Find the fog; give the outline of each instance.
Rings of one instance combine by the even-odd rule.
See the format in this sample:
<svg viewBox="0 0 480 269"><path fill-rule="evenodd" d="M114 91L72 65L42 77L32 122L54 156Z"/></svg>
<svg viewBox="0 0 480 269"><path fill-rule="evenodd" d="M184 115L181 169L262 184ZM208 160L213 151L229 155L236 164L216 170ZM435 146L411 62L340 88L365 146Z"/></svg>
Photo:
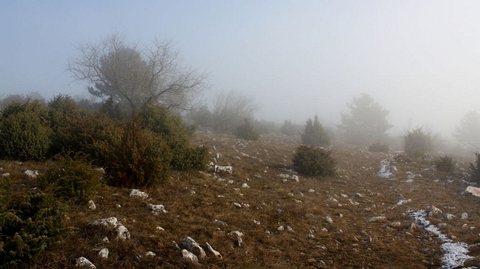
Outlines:
<svg viewBox="0 0 480 269"><path fill-rule="evenodd" d="M355 96L366 93L373 97L381 106L390 111L389 122L394 125L390 134L402 133L409 128L424 126L449 138L454 128L469 110L479 110L480 86L480 15L480 1L277 1L203 1L41 1L2 1L0 11L0 95L37 92L48 98L59 93L88 96L87 85L73 81L72 76L66 69L68 59L77 55L75 45L79 43L95 43L115 31L125 35L126 39L133 44L148 44L155 38L172 41L179 50L185 62L194 69L208 73L210 87L203 97L207 103L218 91L236 90L254 98L261 105L255 118L282 122L287 119L301 123L317 114L324 124L333 125L340 122L340 112L348 112L346 105Z"/></svg>

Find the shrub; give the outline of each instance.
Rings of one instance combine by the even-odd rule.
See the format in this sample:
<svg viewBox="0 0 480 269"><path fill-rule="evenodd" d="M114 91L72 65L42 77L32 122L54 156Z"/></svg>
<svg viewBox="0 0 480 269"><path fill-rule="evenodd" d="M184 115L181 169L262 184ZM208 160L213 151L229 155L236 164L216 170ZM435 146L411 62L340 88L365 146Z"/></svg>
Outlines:
<svg viewBox="0 0 480 269"><path fill-rule="evenodd" d="M141 121L142 127L152 132L163 139L168 147L171 155L171 162L170 164L173 169L180 170L198 169L206 166L208 150L190 148L190 142L189 131L183 123L181 117L173 114L167 109L160 105L149 105L142 109L139 114Z"/></svg>
<svg viewBox="0 0 480 269"><path fill-rule="evenodd" d="M450 173L454 172L456 163L453 159L452 157L446 155L446 156L436 158L434 161L434 163L438 170L442 172Z"/></svg>
<svg viewBox="0 0 480 269"><path fill-rule="evenodd" d="M39 179L39 187L43 190L48 190L54 193L55 197L63 201L71 201L75 203L85 203L92 199L97 192L101 184L100 179L101 173L93 168L91 165L85 162L85 157L78 157L79 159L75 160L68 156L66 157L62 157L53 167L48 169L46 175Z"/></svg>
<svg viewBox="0 0 480 269"><path fill-rule="evenodd" d="M389 152L389 148L388 144L380 142L378 139L376 142L369 145L368 150L372 152L380 152L387 153Z"/></svg>
<svg viewBox="0 0 480 269"><path fill-rule="evenodd" d="M331 156L331 152L322 149L303 145L298 147L293 159L294 168L299 172L309 176L322 176L320 177L333 176L335 173L335 162Z"/></svg>
<svg viewBox="0 0 480 269"><path fill-rule="evenodd" d="M330 138L325 131L323 127L319 122L318 120L318 116L315 116L313 121L310 119L307 120L304 133L301 136L303 143L311 145L329 145L330 143Z"/></svg>
<svg viewBox="0 0 480 269"><path fill-rule="evenodd" d="M66 227L65 218L66 208L50 194L37 191L32 191L23 195L8 195L8 198L3 197L0 207L0 267L7 268L17 266L23 262L34 259L52 247L61 243L68 234L69 229Z"/></svg>
<svg viewBox="0 0 480 269"><path fill-rule="evenodd" d="M423 131L421 127L409 132L404 136L404 148L405 152L409 157L418 158L423 158L425 154L433 149L433 144L431 136L432 135L426 134Z"/></svg>
<svg viewBox="0 0 480 269"><path fill-rule="evenodd" d="M236 130L235 135L239 138L247 140L257 140L261 137L259 133L254 126L250 118L245 118L243 124L239 125Z"/></svg>
<svg viewBox="0 0 480 269"><path fill-rule="evenodd" d="M24 161L31 160L42 160L46 157L50 144L50 138L51 130L48 125L48 118L46 114L46 110L42 107L38 101L28 101L24 104L16 103L10 103L2 112L2 116L0 122L0 153L1 157Z"/></svg>
<svg viewBox="0 0 480 269"><path fill-rule="evenodd" d="M477 183L480 183L480 153L477 152L475 153L476 157L476 162L474 163L470 163L469 170L469 171L471 175L471 180Z"/></svg>
<svg viewBox="0 0 480 269"><path fill-rule="evenodd" d="M117 186L132 187L152 186L157 184L167 178L170 165L171 155L168 147L164 139L151 131L142 129L140 123L139 117L135 116L129 122L125 123L120 140L114 139L105 143L100 147L104 151L107 174L107 180L109 184Z"/></svg>

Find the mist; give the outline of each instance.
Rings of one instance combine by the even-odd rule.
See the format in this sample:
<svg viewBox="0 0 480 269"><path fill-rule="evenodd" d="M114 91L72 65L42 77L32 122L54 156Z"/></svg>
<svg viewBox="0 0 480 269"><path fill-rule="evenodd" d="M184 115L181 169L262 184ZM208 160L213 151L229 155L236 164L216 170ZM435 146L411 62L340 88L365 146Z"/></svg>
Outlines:
<svg viewBox="0 0 480 269"><path fill-rule="evenodd" d="M480 41L480 2L474 1L180 1L150 1L119 3L115 1L89 2L44 2L15 1L1 4L0 16L2 39L0 46L0 95L38 93L48 99L59 93L88 96L87 85L73 81L72 76L66 69L67 60L76 54L75 45L81 43L97 42L114 31L123 34L133 44L145 44L155 38L172 41L189 67L208 74L209 89L202 97L205 102L210 102L217 92L234 90L254 98L260 107L254 118L279 122L290 120L301 124L316 114L324 125L334 126L340 122L340 112L348 112L347 104L362 93L367 93L389 112L388 121L394 126L388 133L395 135L416 127L424 127L449 139L454 128L468 111L478 110L480 75L479 47Z"/></svg>

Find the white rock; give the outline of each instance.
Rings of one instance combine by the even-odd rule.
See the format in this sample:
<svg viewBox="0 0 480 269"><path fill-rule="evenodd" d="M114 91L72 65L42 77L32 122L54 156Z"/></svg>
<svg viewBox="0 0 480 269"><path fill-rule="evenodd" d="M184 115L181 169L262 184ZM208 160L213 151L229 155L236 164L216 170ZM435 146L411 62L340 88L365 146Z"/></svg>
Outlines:
<svg viewBox="0 0 480 269"><path fill-rule="evenodd" d="M129 196L134 197L145 199L148 198L148 194L144 192L137 189L132 189L130 192Z"/></svg>
<svg viewBox="0 0 480 269"><path fill-rule="evenodd" d="M232 174L233 172L233 167L231 166L225 166L215 165L214 167L215 173L219 173L224 172Z"/></svg>
<svg viewBox="0 0 480 269"><path fill-rule="evenodd" d="M105 243L109 243L110 242L108 237L105 237L101 240Z"/></svg>
<svg viewBox="0 0 480 269"><path fill-rule="evenodd" d="M145 253L145 256L151 258L155 257L156 255L157 254L151 251L149 251Z"/></svg>
<svg viewBox="0 0 480 269"><path fill-rule="evenodd" d="M167 211L165 209L164 205L158 204L154 205L156 204L148 204L147 208L151 210L153 214L157 215L161 213L167 213Z"/></svg>
<svg viewBox="0 0 480 269"><path fill-rule="evenodd" d="M468 219L468 213L465 212L461 214L461 219L465 220Z"/></svg>
<svg viewBox="0 0 480 269"><path fill-rule="evenodd" d="M97 253L99 254L97 254L99 258L103 259L107 259L109 255L109 251L108 248L103 248Z"/></svg>
<svg viewBox="0 0 480 269"><path fill-rule="evenodd" d="M10 177L10 173L4 173L3 172L2 177Z"/></svg>
<svg viewBox="0 0 480 269"><path fill-rule="evenodd" d="M120 225L115 228L115 229L117 236L117 238L123 240L130 239L130 234L128 230L125 226L121 225Z"/></svg>
<svg viewBox="0 0 480 269"><path fill-rule="evenodd" d="M291 227L287 225L286 228L288 232L294 232L294 231Z"/></svg>
<svg viewBox="0 0 480 269"><path fill-rule="evenodd" d="M387 218L384 216L376 216L371 218L367 221L370 222L375 222L384 220Z"/></svg>
<svg viewBox="0 0 480 269"><path fill-rule="evenodd" d="M325 221L331 224L333 223L333 219L329 216L327 216L323 219L325 219Z"/></svg>
<svg viewBox="0 0 480 269"><path fill-rule="evenodd" d="M24 172L24 173L27 177L32 178L37 178L35 177L39 176L38 170L27 170L25 171Z"/></svg>
<svg viewBox="0 0 480 269"><path fill-rule="evenodd" d="M441 215L442 211L440 209L432 205L428 207L427 206L426 212L428 216L431 216L435 214L440 213Z"/></svg>
<svg viewBox="0 0 480 269"><path fill-rule="evenodd" d="M480 197L480 188L475 187L471 186L469 186L466 188L466 192L470 193L475 196Z"/></svg>
<svg viewBox="0 0 480 269"><path fill-rule="evenodd" d="M456 217L455 216L455 215L447 213L445 216L445 217L447 220L451 220Z"/></svg>
<svg viewBox="0 0 480 269"><path fill-rule="evenodd" d="M207 248L217 259L223 259L223 257L220 252L219 252L212 247L208 242L206 242Z"/></svg>
<svg viewBox="0 0 480 269"><path fill-rule="evenodd" d="M189 262L197 263L198 261L198 257L196 255L185 249L183 249L182 252L183 259Z"/></svg>
<svg viewBox="0 0 480 269"><path fill-rule="evenodd" d="M108 228L112 228L112 229L120 225L120 221L119 223L116 217L108 217L110 218L99 219L89 223L89 225L94 226L104 226Z"/></svg>
<svg viewBox="0 0 480 269"><path fill-rule="evenodd" d="M243 241L242 236L243 238L243 233L239 231L233 231L228 234L235 237L235 240L236 246L241 247L243 243Z"/></svg>
<svg viewBox="0 0 480 269"><path fill-rule="evenodd" d="M250 187L247 183L243 183L242 186L242 188L250 188Z"/></svg>
<svg viewBox="0 0 480 269"><path fill-rule="evenodd" d="M253 220L254 223L258 225L262 224L261 223L261 222L257 220Z"/></svg>
<svg viewBox="0 0 480 269"><path fill-rule="evenodd" d="M238 203L234 202L233 204L238 208L242 208L242 205Z"/></svg>
<svg viewBox="0 0 480 269"><path fill-rule="evenodd" d="M296 182L298 183L299 181L299 177L296 175L292 175L291 178L292 179Z"/></svg>
<svg viewBox="0 0 480 269"><path fill-rule="evenodd" d="M95 210L96 208L96 206L93 200L89 200L88 203L88 208L92 210Z"/></svg>
<svg viewBox="0 0 480 269"><path fill-rule="evenodd" d="M285 230L284 226L280 226L276 229L279 231L280 231L280 232Z"/></svg>
<svg viewBox="0 0 480 269"><path fill-rule="evenodd" d="M165 231L165 229L163 227L159 226L157 226L156 229L158 231Z"/></svg>
<svg viewBox="0 0 480 269"><path fill-rule="evenodd" d="M313 189L309 189L308 192L310 193L314 193L316 191Z"/></svg>
<svg viewBox="0 0 480 269"><path fill-rule="evenodd" d="M202 247L192 238L190 237L186 237L185 239L184 237L183 244L182 242L183 247L191 252L196 254L200 259L202 259L206 257L206 254Z"/></svg>
<svg viewBox="0 0 480 269"><path fill-rule="evenodd" d="M97 268L96 267L93 263L84 257L80 257L76 259L76 266L79 267L83 267L93 269Z"/></svg>

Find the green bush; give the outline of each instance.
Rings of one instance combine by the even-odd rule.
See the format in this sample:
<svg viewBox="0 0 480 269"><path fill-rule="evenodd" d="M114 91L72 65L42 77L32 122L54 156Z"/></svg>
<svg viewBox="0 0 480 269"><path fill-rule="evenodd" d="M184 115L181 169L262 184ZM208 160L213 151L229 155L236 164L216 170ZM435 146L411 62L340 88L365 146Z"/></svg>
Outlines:
<svg viewBox="0 0 480 269"><path fill-rule="evenodd" d="M252 122L249 118L245 118L243 124L239 125L236 130L235 135L239 138L247 140L258 140L260 137L260 133L257 131Z"/></svg>
<svg viewBox="0 0 480 269"><path fill-rule="evenodd" d="M50 146L50 140L51 130L48 124L48 119L45 108L41 106L38 101L28 102L22 104L18 103L12 103L6 106L2 113L0 121L0 154L2 158L6 158L24 161L31 160L42 160L46 158L48 150Z"/></svg>
<svg viewBox="0 0 480 269"><path fill-rule="evenodd" d="M189 131L183 123L181 117L172 113L171 111L160 105L149 105L142 109L139 114L141 122L143 128L152 132L163 139L166 143L169 149L171 156L171 168L178 170L198 169L206 166L208 150L190 148L190 142Z"/></svg>
<svg viewBox="0 0 480 269"><path fill-rule="evenodd" d="M416 129L408 132L404 137L404 148L405 152L409 157L416 158L423 158L425 154L433 150L433 143L431 135L424 133L421 127Z"/></svg>
<svg viewBox="0 0 480 269"><path fill-rule="evenodd" d="M380 142L380 140L378 140L370 145L369 144L368 150L372 152L380 152L387 153L389 152L389 148L388 144Z"/></svg>
<svg viewBox="0 0 480 269"><path fill-rule="evenodd" d="M8 195L8 199L3 196L0 207L0 268L8 268L17 266L24 262L34 259L42 254L47 250L57 245L63 241L68 234L69 230L65 222L66 207L50 194L37 191L32 191L23 195Z"/></svg>
<svg viewBox="0 0 480 269"><path fill-rule="evenodd" d="M475 153L476 157L476 162L474 163L470 163L469 170L469 171L471 175L470 177L472 181L473 181L480 184L480 153L477 152Z"/></svg>
<svg viewBox="0 0 480 269"><path fill-rule="evenodd" d="M438 168L436 169L442 172L450 173L454 172L456 163L453 159L452 157L445 155L446 156L439 157L434 160L434 165Z"/></svg>
<svg viewBox="0 0 480 269"><path fill-rule="evenodd" d="M313 121L310 119L307 120L304 133L301 136L303 143L310 145L329 145L330 143L330 138L318 120L318 116L315 116Z"/></svg>
<svg viewBox="0 0 480 269"><path fill-rule="evenodd" d="M170 168L171 154L167 145L162 137L148 130L142 129L139 117L135 116L128 122L124 124L123 131L119 140L114 139L104 143L101 147L105 156L107 179L108 183L115 186L133 187L152 186L166 179Z"/></svg>
<svg viewBox="0 0 480 269"><path fill-rule="evenodd" d="M295 154L293 158L294 169L303 174L310 176L322 176L320 177L333 176L335 173L335 162L331 156L331 152L322 149L309 146L301 145L297 149Z"/></svg>
<svg viewBox="0 0 480 269"><path fill-rule="evenodd" d="M85 157L78 157L77 155L78 160L75 160L68 156L60 158L53 167L48 169L46 175L40 178L39 179L39 187L43 190L48 190L54 194L56 198L66 202L70 201L79 204L84 204L94 197L98 190L101 184L101 173L93 168L91 165L85 162Z"/></svg>

